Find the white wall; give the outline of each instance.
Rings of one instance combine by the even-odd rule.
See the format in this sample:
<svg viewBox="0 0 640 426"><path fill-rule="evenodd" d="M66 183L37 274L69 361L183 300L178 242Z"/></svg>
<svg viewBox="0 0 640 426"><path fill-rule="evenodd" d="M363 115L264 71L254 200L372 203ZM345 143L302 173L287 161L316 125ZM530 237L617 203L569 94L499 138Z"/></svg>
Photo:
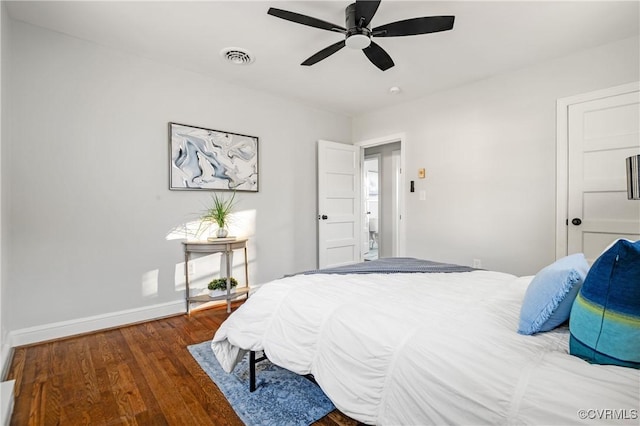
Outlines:
<svg viewBox="0 0 640 426"><path fill-rule="evenodd" d="M249 223L245 231L250 235L250 278L254 285L289 273L316 267L316 216L315 150L317 139L350 140L350 118L220 82L209 76L192 73L14 21L11 26L12 60L10 65L11 85L8 94L2 94L10 108L11 133L1 141L8 157L1 174L10 186L6 245L5 320L12 331L171 302L182 299L182 247L179 240L165 239L173 228L196 218L210 198L210 192L168 191L168 121L259 136L260 193L238 193L238 209L255 214L255 223Z"/></svg>
<svg viewBox="0 0 640 426"><path fill-rule="evenodd" d="M364 140L402 132L406 133L406 181L416 180L416 193L409 193L405 187L407 232L406 253L410 256L470 265L474 259L480 259L484 268L503 271L521 275L532 274L555 259L555 158L556 146L555 135L556 99L639 80L639 39L635 37L520 70L431 95L415 101L354 117L352 140ZM426 167L427 179L416 179L420 167ZM426 201L418 201L419 190L426 190Z"/></svg>

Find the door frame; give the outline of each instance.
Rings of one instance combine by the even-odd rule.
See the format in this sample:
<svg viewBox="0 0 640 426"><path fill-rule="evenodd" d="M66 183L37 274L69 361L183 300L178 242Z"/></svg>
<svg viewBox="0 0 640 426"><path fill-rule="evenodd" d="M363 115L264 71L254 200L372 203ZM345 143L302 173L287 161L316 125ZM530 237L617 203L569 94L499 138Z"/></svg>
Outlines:
<svg viewBox="0 0 640 426"><path fill-rule="evenodd" d="M568 217L568 157L569 141L568 126L569 106L581 103L637 91L640 91L640 81L630 83L568 97L557 99L556 104L556 197L556 259L566 256L568 248L568 227L567 223Z"/></svg>
<svg viewBox="0 0 640 426"><path fill-rule="evenodd" d="M398 221L397 232L398 246L396 256L405 256L406 229L405 206L405 198L403 188L405 188L405 181L406 137L406 133L398 133L386 136L365 140L353 143L360 148L361 156L361 164L364 156L364 149L366 148L398 142L400 143L400 166L401 172L399 185L400 189L398 196L398 215L402 219ZM362 187L359 192L362 193Z"/></svg>

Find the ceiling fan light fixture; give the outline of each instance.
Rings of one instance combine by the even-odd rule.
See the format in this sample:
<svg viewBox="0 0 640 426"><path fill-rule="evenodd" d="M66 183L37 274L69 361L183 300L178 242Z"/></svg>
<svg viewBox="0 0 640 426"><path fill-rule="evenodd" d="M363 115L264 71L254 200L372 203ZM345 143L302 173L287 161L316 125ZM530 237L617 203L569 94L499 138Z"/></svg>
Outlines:
<svg viewBox="0 0 640 426"><path fill-rule="evenodd" d="M312 55L299 65L306 66L311 66L329 57L345 47L362 51L372 64L382 71L386 71L395 65L391 57L380 45L373 41L371 37L398 37L418 35L446 31L453 29L455 16L431 16L406 19L385 24L380 26L372 27L371 23L382 0L356 0L345 8L345 27L316 18L298 13L276 8L269 8L267 14L302 25L343 34L346 38L330 45Z"/></svg>
<svg viewBox="0 0 640 426"><path fill-rule="evenodd" d="M221 57L235 65L248 65L254 62L255 59L251 53L245 49L236 47L226 47L219 52Z"/></svg>
<svg viewBox="0 0 640 426"><path fill-rule="evenodd" d="M364 34L354 34L346 38L346 46L353 49L363 49L369 46L371 41L370 37Z"/></svg>

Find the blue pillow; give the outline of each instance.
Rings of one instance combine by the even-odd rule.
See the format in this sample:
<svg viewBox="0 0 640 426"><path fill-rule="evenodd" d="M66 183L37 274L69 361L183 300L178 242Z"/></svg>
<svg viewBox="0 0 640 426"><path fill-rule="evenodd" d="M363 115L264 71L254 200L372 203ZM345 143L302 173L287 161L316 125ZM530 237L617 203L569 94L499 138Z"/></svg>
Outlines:
<svg viewBox="0 0 640 426"><path fill-rule="evenodd" d="M570 321L570 354L574 355L596 364L610 364L636 368L640 368L640 241L618 240L597 259L594 263L573 305Z"/></svg>
<svg viewBox="0 0 640 426"><path fill-rule="evenodd" d="M569 319L572 305L589 270L589 265L582 253L578 253L560 259L539 271L528 286L521 308L518 334L530 335L540 332L552 330Z"/></svg>

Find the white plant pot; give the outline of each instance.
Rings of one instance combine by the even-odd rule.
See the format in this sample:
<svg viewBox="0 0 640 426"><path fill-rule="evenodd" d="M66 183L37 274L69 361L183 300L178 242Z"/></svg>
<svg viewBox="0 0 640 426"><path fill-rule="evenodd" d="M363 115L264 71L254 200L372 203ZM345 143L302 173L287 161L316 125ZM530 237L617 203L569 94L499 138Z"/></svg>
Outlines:
<svg viewBox="0 0 640 426"><path fill-rule="evenodd" d="M209 295L210 297L214 297L223 296L227 294L226 290L209 290ZM235 293L235 288L231 288L230 293L231 294Z"/></svg>

